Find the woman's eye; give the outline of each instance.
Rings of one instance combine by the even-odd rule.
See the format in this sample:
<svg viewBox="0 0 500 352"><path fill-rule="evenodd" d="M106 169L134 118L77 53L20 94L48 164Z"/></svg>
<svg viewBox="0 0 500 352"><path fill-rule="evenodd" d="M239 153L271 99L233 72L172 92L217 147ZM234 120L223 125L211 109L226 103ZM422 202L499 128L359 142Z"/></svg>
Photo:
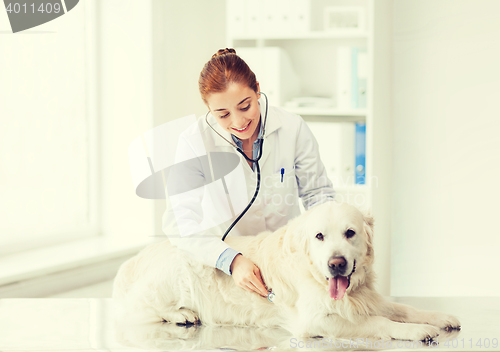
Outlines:
<svg viewBox="0 0 500 352"><path fill-rule="evenodd" d="M250 107L250 103L249 105L241 109L243 111L247 111Z"/></svg>
<svg viewBox="0 0 500 352"><path fill-rule="evenodd" d="M224 118L228 116L230 114L228 113L222 116L220 116L220 118Z"/></svg>

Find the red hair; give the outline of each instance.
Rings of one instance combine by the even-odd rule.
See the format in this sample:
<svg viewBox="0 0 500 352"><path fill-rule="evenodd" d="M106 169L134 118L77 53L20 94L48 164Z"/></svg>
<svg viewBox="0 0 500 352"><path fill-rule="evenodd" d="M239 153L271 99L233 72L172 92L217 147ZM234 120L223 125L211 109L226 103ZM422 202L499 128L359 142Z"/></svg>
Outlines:
<svg viewBox="0 0 500 352"><path fill-rule="evenodd" d="M207 97L213 93L217 93L226 91L230 83L238 83L249 87L257 93L258 91L256 77L247 64L237 55L235 50L230 47L225 49L219 49L217 53L212 56L211 60L206 63L200 74L199 81L199 88L202 99L207 106Z"/></svg>

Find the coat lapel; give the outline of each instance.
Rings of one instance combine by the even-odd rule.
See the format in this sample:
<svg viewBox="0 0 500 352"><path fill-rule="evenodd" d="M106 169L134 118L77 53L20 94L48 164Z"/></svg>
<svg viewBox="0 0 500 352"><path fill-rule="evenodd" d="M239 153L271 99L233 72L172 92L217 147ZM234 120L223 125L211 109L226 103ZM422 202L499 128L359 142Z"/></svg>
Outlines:
<svg viewBox="0 0 500 352"><path fill-rule="evenodd" d="M281 116L276 113L271 113L268 109L267 120L265 124L264 137L264 145L263 149L262 156L259 162L260 167L261 171L271 152L271 149L275 148L277 135L275 132L277 130L282 126ZM261 112L261 116L264 120L266 113L266 106L265 108L266 100L262 98L260 100Z"/></svg>

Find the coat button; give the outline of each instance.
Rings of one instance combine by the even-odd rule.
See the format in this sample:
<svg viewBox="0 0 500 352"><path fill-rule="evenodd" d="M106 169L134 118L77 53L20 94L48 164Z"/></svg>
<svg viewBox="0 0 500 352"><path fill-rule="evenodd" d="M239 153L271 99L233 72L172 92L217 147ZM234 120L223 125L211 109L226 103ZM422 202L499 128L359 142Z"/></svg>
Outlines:
<svg viewBox="0 0 500 352"><path fill-rule="evenodd" d="M259 210L255 212L255 215L259 217L262 217L263 213L261 210Z"/></svg>

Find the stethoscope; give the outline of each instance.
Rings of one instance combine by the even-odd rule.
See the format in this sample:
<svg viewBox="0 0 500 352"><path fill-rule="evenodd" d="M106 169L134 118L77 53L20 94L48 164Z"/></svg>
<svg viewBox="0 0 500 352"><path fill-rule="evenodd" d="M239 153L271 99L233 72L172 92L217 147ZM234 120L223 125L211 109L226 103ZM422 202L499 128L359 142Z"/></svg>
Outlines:
<svg viewBox="0 0 500 352"><path fill-rule="evenodd" d="M257 178L257 183L255 192L252 199L247 206L242 212L229 227L224 234L221 241L224 241L227 235L248 210L251 206L255 200L258 194L260 187L260 167L258 162L262 155L263 147L263 143L265 136L265 129L267 120L268 104L268 100L266 94L259 92L257 92L264 95L266 101L265 114L265 118L264 118L262 135L259 139L259 153L256 159L251 159L245 154L243 150L233 143L228 140L213 128L208 121L208 116L209 112L207 112L205 119L209 127L238 151L248 162L252 162L256 164Z"/></svg>
<svg viewBox="0 0 500 352"><path fill-rule="evenodd" d="M226 237L231 230L249 209L255 200L258 194L260 187L260 167L258 162L262 155L263 147L263 143L265 136L265 130L267 119L268 105L268 101L267 97L265 93L259 92L264 95L266 100L265 115L263 126L262 135L259 139L259 153L256 159L251 159L245 154L243 150L233 143L228 140L213 128L208 121L208 116L209 112L207 112L205 119L209 127L238 151L247 161L255 163L256 167L257 175L257 183L255 192L252 199L247 206L242 212L229 227L226 231L221 240L224 241ZM268 289L268 293L267 298L271 303L274 303L275 294L272 289Z"/></svg>

